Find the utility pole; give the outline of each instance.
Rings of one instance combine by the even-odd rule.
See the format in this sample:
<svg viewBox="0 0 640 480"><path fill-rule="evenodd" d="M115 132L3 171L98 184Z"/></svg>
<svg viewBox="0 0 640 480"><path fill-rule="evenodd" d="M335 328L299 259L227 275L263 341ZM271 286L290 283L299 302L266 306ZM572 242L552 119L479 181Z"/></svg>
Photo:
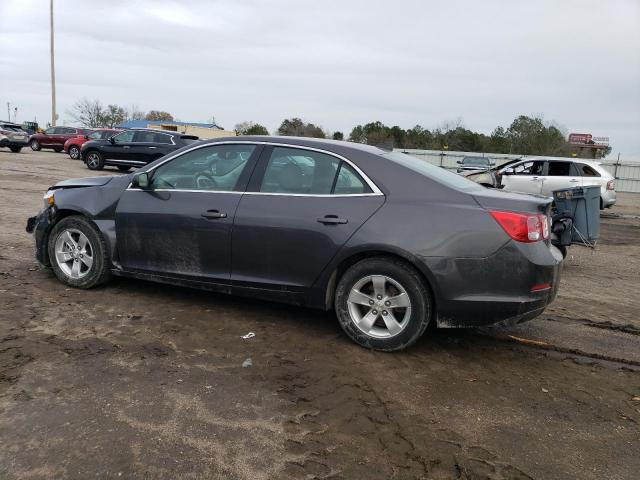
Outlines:
<svg viewBox="0 0 640 480"><path fill-rule="evenodd" d="M10 102L7 102L7 117L8 121L11 121L10 110Z"/></svg>
<svg viewBox="0 0 640 480"><path fill-rule="evenodd" d="M56 111L56 103L55 80L55 73L54 50L54 0L50 0L50 48L51 70L52 113L52 118L51 125L54 126L56 125L56 120L57 116Z"/></svg>

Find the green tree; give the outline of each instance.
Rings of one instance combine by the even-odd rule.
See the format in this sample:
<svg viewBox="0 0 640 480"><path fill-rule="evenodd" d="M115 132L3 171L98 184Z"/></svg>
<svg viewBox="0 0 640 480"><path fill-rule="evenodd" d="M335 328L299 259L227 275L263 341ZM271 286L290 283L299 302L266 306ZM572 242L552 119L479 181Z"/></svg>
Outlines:
<svg viewBox="0 0 640 480"><path fill-rule="evenodd" d="M174 117L169 113L164 111L151 110L145 115L145 119L151 121L173 121Z"/></svg>
<svg viewBox="0 0 640 480"><path fill-rule="evenodd" d="M246 121L238 124L234 127L234 131L235 131L237 135L269 135L268 130L263 125L255 123L251 121Z"/></svg>
<svg viewBox="0 0 640 480"><path fill-rule="evenodd" d="M126 110L122 107L113 104L109 104L104 111L101 117L101 125L107 127L112 128L117 125L127 120L128 115Z"/></svg>
<svg viewBox="0 0 640 480"><path fill-rule="evenodd" d="M312 137L317 138L325 138L326 136L322 128L311 123L305 123L302 119L295 117L297 118L285 119L278 129L278 134L288 136Z"/></svg>
<svg viewBox="0 0 640 480"><path fill-rule="evenodd" d="M337 131L333 133L332 138L335 140L344 140L344 135L341 131Z"/></svg>

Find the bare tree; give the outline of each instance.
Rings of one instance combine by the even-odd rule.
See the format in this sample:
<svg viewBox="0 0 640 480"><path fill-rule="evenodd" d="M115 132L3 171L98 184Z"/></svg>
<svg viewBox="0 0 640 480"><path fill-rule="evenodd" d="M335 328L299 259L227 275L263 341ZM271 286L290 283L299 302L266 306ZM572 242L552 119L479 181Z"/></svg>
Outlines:
<svg viewBox="0 0 640 480"><path fill-rule="evenodd" d="M145 119L146 113L138 108L138 106L134 104L130 106L130 107L126 109L126 116L128 120L140 120Z"/></svg>
<svg viewBox="0 0 640 480"><path fill-rule="evenodd" d="M66 112L76 123L86 127L93 128L102 126L105 110L99 100L90 100L84 97L73 105L72 109Z"/></svg>

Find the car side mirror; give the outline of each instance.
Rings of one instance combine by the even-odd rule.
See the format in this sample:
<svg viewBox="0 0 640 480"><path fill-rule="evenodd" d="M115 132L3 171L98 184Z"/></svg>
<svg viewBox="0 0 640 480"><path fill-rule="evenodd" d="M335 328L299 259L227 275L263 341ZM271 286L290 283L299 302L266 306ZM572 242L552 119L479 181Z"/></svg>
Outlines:
<svg viewBox="0 0 640 480"><path fill-rule="evenodd" d="M111 144L115 144L115 141L113 137L111 137L110 136L109 141Z"/></svg>
<svg viewBox="0 0 640 480"><path fill-rule="evenodd" d="M455 163L460 164L462 164L462 162L463 161L459 160Z"/></svg>
<svg viewBox="0 0 640 480"><path fill-rule="evenodd" d="M87 140L89 140L89 136L88 135L84 135L84 138Z"/></svg>
<svg viewBox="0 0 640 480"><path fill-rule="evenodd" d="M145 190L150 188L150 180L148 172L141 172L136 174L135 174L132 180L132 185L137 188Z"/></svg>

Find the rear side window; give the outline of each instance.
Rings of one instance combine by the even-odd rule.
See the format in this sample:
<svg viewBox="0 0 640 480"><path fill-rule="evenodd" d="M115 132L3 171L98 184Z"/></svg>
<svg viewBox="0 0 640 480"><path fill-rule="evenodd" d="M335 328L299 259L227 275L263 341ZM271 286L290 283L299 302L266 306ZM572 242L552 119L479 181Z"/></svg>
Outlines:
<svg viewBox="0 0 640 480"><path fill-rule="evenodd" d="M171 136L165 134L157 133L153 136L155 144L156 143L165 144L170 144L172 143L171 138Z"/></svg>
<svg viewBox="0 0 640 480"><path fill-rule="evenodd" d="M275 147L272 152L259 191L269 193L302 194L331 194L335 177L340 163L340 159L324 153L300 149L283 147Z"/></svg>
<svg viewBox="0 0 640 480"><path fill-rule="evenodd" d="M133 137L133 142L138 143L155 143L155 138L156 134L155 132L141 131L136 131Z"/></svg>
<svg viewBox="0 0 640 480"><path fill-rule="evenodd" d="M371 189L351 166L344 162L342 162L340 166L333 193L337 195L352 194L357 194L372 193Z"/></svg>
<svg viewBox="0 0 640 480"><path fill-rule="evenodd" d="M580 165L580 169L582 176L589 177L600 177L600 175L598 172L588 165L584 164Z"/></svg>
<svg viewBox="0 0 640 480"><path fill-rule="evenodd" d="M574 164L570 162L554 161L549 161L548 164L548 172L547 176L578 176Z"/></svg>

